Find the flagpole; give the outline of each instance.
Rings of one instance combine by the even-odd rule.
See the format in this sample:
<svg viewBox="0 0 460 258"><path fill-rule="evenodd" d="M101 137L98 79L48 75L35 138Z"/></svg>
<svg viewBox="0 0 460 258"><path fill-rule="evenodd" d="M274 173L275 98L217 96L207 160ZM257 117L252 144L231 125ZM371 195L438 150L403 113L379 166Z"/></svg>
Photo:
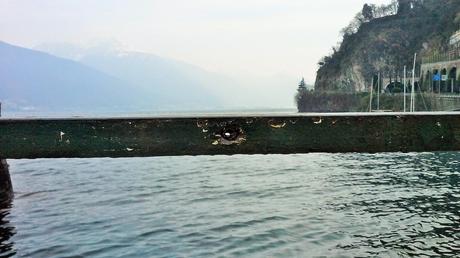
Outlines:
<svg viewBox="0 0 460 258"><path fill-rule="evenodd" d="M406 66L404 66L404 85L403 83L404 91L404 112L406 112L406 91L407 93L406 86L407 81L406 78L407 80L406 75Z"/></svg>
<svg viewBox="0 0 460 258"><path fill-rule="evenodd" d="M380 71L378 74L378 85L377 100L377 110L379 113L380 109Z"/></svg>
<svg viewBox="0 0 460 258"><path fill-rule="evenodd" d="M417 55L417 53L415 53L414 58L414 62L412 74L412 86L411 103L411 108L412 106L411 112L415 112L415 70Z"/></svg>
<svg viewBox="0 0 460 258"><path fill-rule="evenodd" d="M374 80L375 80L373 75L372 79L372 83L370 91L370 98L369 103L370 101L369 106L369 112L372 112L372 104L373 90Z"/></svg>

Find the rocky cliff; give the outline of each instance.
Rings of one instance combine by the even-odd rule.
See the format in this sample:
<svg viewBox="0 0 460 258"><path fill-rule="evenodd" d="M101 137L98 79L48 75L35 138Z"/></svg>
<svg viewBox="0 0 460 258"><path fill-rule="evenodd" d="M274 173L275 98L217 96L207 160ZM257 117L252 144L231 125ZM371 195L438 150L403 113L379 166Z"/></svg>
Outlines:
<svg viewBox="0 0 460 258"><path fill-rule="evenodd" d="M315 85L315 91L335 91L350 92L363 91L371 84L373 76L379 72L386 74L385 76L391 76L402 70L404 65L412 67L414 53L421 55L427 55L445 51L450 37L460 26L460 0L400 0L391 4L396 4L395 12L385 11L392 6L379 7L389 14L383 15L377 15L375 6L365 5L362 12L358 14L353 23L356 28L346 27L343 32L343 40L339 47L333 49L333 53L329 56L324 57L320 62Z"/></svg>

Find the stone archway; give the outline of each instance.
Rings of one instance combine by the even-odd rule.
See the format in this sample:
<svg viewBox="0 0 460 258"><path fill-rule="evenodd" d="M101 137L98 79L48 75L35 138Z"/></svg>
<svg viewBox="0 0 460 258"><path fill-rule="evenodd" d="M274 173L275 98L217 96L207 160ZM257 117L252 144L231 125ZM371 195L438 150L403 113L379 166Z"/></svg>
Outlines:
<svg viewBox="0 0 460 258"><path fill-rule="evenodd" d="M435 78L440 77L440 74L438 69L434 69L432 75L432 80L431 78L433 88L435 93L440 93L440 82L442 82L438 79Z"/></svg>
<svg viewBox="0 0 460 258"><path fill-rule="evenodd" d="M447 86L448 86L447 81L447 69L445 68L444 67L441 71L441 92L450 92Z"/></svg>
<svg viewBox="0 0 460 258"><path fill-rule="evenodd" d="M423 86L424 84L424 90L428 92L428 91L432 92L434 90L433 77L433 76L430 70L427 70L426 73L423 74L426 76L423 76L424 80Z"/></svg>

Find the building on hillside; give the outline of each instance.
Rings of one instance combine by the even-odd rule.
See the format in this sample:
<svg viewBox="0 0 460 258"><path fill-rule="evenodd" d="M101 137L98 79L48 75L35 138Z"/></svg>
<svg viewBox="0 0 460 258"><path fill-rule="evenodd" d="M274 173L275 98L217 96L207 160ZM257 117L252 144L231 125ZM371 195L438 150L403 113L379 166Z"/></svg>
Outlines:
<svg viewBox="0 0 460 258"><path fill-rule="evenodd" d="M454 47L459 48L460 46L460 30L458 31L451 36L453 37L451 37L449 42L451 46L456 46Z"/></svg>
<svg viewBox="0 0 460 258"><path fill-rule="evenodd" d="M457 70L460 66L460 30L451 36L449 43L449 47L447 51L441 54L436 54L422 58L421 75L422 89L425 91L431 91L441 93L460 93L460 72Z"/></svg>

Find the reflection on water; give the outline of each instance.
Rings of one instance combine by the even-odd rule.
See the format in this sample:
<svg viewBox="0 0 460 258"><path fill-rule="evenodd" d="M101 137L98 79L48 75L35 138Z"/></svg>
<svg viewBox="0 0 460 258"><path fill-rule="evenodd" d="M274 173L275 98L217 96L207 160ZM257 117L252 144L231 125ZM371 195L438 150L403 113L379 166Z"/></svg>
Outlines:
<svg viewBox="0 0 460 258"><path fill-rule="evenodd" d="M325 154L215 157L172 157L133 159L96 159L11 161L11 171L15 185L16 197L13 207L2 211L0 226L1 238L0 255L9 256L16 250L19 256L30 257L92 256L97 257L213 257L217 254L230 257L248 256L252 257L329 256L335 257L376 256L386 257L435 255L450 256L460 252L460 155L456 153L425 153L421 154L384 154L372 155L350 154Z"/></svg>
<svg viewBox="0 0 460 258"><path fill-rule="evenodd" d="M10 257L14 256L15 253L13 243L10 238L15 234L15 228L11 225L10 221L5 218L9 213L9 209L12 208L7 205L4 204L0 209L0 257Z"/></svg>

